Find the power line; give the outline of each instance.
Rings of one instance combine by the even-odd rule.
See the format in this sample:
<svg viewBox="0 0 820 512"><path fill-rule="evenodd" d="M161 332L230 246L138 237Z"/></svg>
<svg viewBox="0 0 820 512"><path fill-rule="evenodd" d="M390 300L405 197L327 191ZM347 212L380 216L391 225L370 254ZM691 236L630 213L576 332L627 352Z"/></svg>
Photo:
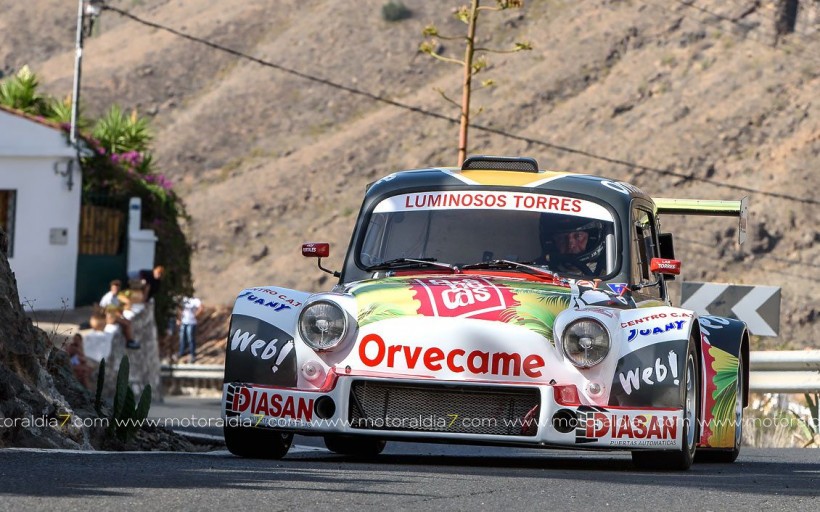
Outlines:
<svg viewBox="0 0 820 512"><path fill-rule="evenodd" d="M269 67L300 78L327 86L416 113L446 121L453 124L459 124L459 119L453 118L412 105L407 104L306 73L255 57L221 45L139 17L129 12L113 6L103 5L102 9L114 12L126 18L146 26L170 33L178 37L189 40L258 64L265 67ZM820 205L817 199L799 197L781 193L765 191L743 186L731 184L693 175L648 166L583 150L506 132L502 130L481 125L471 124L469 126L474 129L539 146L585 157L596 160L666 176L674 177L687 181L696 181L743 192L758 194L806 204Z"/></svg>

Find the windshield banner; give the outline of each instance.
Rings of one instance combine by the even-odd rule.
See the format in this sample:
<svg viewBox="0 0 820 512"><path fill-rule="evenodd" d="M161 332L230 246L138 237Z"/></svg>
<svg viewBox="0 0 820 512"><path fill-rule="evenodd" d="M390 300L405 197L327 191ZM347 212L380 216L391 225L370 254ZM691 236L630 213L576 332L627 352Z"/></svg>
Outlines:
<svg viewBox="0 0 820 512"><path fill-rule="evenodd" d="M576 198L553 196L544 194L496 191L436 191L397 195L379 202L373 213L403 212L410 211L467 209L509 210L549 212L613 222L613 217L607 209L596 203Z"/></svg>

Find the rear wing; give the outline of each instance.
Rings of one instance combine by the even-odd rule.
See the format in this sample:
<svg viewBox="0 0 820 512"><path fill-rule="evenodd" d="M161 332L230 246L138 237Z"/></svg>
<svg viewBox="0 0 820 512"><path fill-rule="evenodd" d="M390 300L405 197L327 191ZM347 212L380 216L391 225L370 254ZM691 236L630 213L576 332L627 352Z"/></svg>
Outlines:
<svg viewBox="0 0 820 512"><path fill-rule="evenodd" d="M665 214L676 215L730 216L739 218L738 243L742 245L746 239L746 235L749 201L749 197L747 196L738 201L660 198L653 198L659 215Z"/></svg>

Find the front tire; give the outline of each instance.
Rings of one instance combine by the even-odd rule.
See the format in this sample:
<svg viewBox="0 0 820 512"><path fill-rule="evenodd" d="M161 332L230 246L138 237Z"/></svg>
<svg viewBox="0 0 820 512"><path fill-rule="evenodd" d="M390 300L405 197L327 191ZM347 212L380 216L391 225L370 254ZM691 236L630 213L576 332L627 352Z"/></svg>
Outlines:
<svg viewBox="0 0 820 512"><path fill-rule="evenodd" d="M686 470L690 468L694 460L699 432L699 421L700 377L697 352L694 340L690 339L685 360L685 373L681 387L681 398L684 408L682 447L678 450L658 450L632 451L632 462L641 469Z"/></svg>
<svg viewBox="0 0 820 512"><path fill-rule="evenodd" d="M338 454L363 458L372 457L380 454L386 446L386 441L381 439L366 437L335 435L337 436L325 436L324 439L325 446L331 451Z"/></svg>
<svg viewBox="0 0 820 512"><path fill-rule="evenodd" d="M286 455L290 448L293 438L293 434L272 430L257 428L225 426L223 431L226 445L229 451L233 454L241 457L265 459L280 459Z"/></svg>

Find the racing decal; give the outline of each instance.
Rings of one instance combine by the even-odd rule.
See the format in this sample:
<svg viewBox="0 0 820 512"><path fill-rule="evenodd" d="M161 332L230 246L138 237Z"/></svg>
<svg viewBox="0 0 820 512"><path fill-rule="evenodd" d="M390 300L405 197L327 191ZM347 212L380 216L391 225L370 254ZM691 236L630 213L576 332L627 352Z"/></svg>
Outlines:
<svg viewBox="0 0 820 512"><path fill-rule="evenodd" d="M573 174L568 172L545 171L537 174L521 172L478 170L466 170L459 173L450 173L455 177L466 183L474 185L496 185L519 186L537 187L545 183Z"/></svg>
<svg viewBox="0 0 820 512"><path fill-rule="evenodd" d="M575 444L592 444L608 446L647 447L659 447L668 448L679 447L681 442L679 436L681 416L679 411L613 411L600 407L580 406L578 410L578 425L575 432Z"/></svg>
<svg viewBox="0 0 820 512"><path fill-rule="evenodd" d="M469 276L444 276L433 278L389 278L353 286L349 291L357 298L359 326L394 318L413 316L424 316L479 319L518 325L539 333L552 342L552 332L555 316L569 306L569 296L565 287L541 283Z"/></svg>
<svg viewBox="0 0 820 512"><path fill-rule="evenodd" d="M277 300L287 304L293 307L298 307L302 305L302 302L291 297L286 294L279 291L274 288L251 288L249 292L255 292L260 293L274 297ZM240 296L240 297L244 295L248 290L244 290Z"/></svg>
<svg viewBox="0 0 820 512"><path fill-rule="evenodd" d="M253 416L260 419L267 418L275 418L297 423L310 423L313 417L314 405L314 398L296 396L280 390L253 388L237 385L228 385L226 389L225 401L226 417Z"/></svg>
<svg viewBox="0 0 820 512"><path fill-rule="evenodd" d="M293 306L282 301L276 301L269 297L264 296L260 293L259 295L255 294L253 290L246 290L238 295L237 300L245 300L258 305L263 306L277 312L287 309L291 309Z"/></svg>
<svg viewBox="0 0 820 512"><path fill-rule="evenodd" d="M681 407L680 389L681 377L687 345L679 341L670 341L649 345L629 353L618 360L614 376L609 401L610 405L628 406Z"/></svg>
<svg viewBox="0 0 820 512"><path fill-rule="evenodd" d="M701 430L701 444L711 447L729 448L734 446L735 420L735 406L739 352L745 324L736 320L713 316L699 316L701 330L703 366L705 389L703 393L703 426Z"/></svg>
<svg viewBox="0 0 820 512"><path fill-rule="evenodd" d="M644 193L638 188L628 183L622 182L616 182L602 179L600 183L610 189L623 194L628 195L632 193L639 195L644 195Z"/></svg>
<svg viewBox="0 0 820 512"><path fill-rule="evenodd" d="M463 317L465 318L487 316L497 318L498 312L506 309L514 302L509 288L495 285L487 279L478 277L453 279L444 278L428 279L413 279L409 282L421 304L419 313L425 316Z"/></svg>
<svg viewBox="0 0 820 512"><path fill-rule="evenodd" d="M639 336L650 336L664 334L670 331L678 330L682 330L686 322L683 320L678 320L667 323L663 326L650 327L638 329L634 328L629 329L627 338L627 342L630 342L634 340Z"/></svg>
<svg viewBox="0 0 820 512"><path fill-rule="evenodd" d="M297 372L293 337L280 329L255 317L237 314L232 314L227 346L225 377L225 382L251 382L270 385L292 386L296 384Z"/></svg>
<svg viewBox="0 0 820 512"><path fill-rule="evenodd" d="M604 207L594 202L580 199L533 193L522 193L498 191L435 191L429 192L403 194L390 197L382 201L374 208L373 213L378 213L454 209L495 209L548 212L559 212L565 215L582 217L613 222L612 214Z"/></svg>
<svg viewBox="0 0 820 512"><path fill-rule="evenodd" d="M596 288L594 284L583 281L577 281L571 284L573 307L580 309L584 309L590 306L604 307L620 309L635 309L635 303L630 295L618 295L608 290Z"/></svg>
<svg viewBox="0 0 820 512"><path fill-rule="evenodd" d="M707 399L708 406L710 405L711 417L707 423L710 433L708 440L708 444L713 447L733 447L735 433L737 386L738 358L712 346L708 351L711 361L710 366L714 373L712 379L715 389Z"/></svg>
<svg viewBox="0 0 820 512"><path fill-rule="evenodd" d="M444 371L451 374L466 374L478 377L486 375L501 376L526 377L534 379L541 377L546 363L543 357L536 353L507 352L460 348L441 348L434 345L389 344L378 334L372 333L363 337L359 345L358 352L359 359L366 367L373 368L383 367L410 372L418 371L429 374L435 374Z"/></svg>
<svg viewBox="0 0 820 512"><path fill-rule="evenodd" d="M672 311L668 312L661 312L636 318L634 319L625 321L621 323L621 328L625 328L635 326L641 326L645 324L657 323L653 321L666 322L676 319L681 318L685 319L692 318L692 314L685 311Z"/></svg>
<svg viewBox="0 0 820 512"><path fill-rule="evenodd" d="M624 291L624 290L627 286L627 283L607 283L607 285L612 291L618 295L622 295Z"/></svg>

